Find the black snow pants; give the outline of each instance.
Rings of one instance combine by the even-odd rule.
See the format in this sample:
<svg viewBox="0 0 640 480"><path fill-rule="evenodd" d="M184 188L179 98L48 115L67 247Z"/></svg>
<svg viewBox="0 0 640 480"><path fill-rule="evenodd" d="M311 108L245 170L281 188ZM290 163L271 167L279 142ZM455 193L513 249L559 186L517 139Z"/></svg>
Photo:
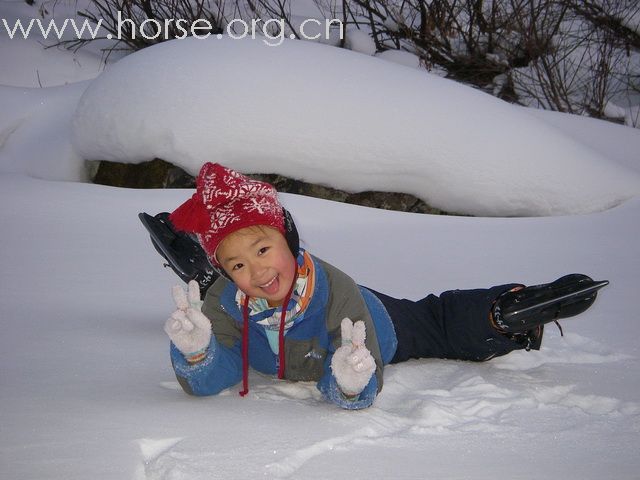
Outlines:
<svg viewBox="0 0 640 480"><path fill-rule="evenodd" d="M397 351L390 363L402 362L413 358L442 358L477 361L482 361L526 347L523 343L513 340L498 332L490 325L489 314L493 303L500 294L519 284L508 284L485 289L445 291L440 296L430 295L418 301L396 298L371 290L380 299L390 316L394 325L398 342Z"/></svg>

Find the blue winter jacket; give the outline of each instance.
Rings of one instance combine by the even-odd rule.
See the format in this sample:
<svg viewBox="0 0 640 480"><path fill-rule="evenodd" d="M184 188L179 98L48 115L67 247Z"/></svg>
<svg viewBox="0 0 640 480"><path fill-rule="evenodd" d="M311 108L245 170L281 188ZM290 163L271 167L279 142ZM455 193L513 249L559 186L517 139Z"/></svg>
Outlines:
<svg viewBox="0 0 640 480"><path fill-rule="evenodd" d="M350 277L324 261L312 256L316 278L313 294L301 321L297 322L285 333L285 379L296 381L317 381L317 387L326 399L346 409L360 409L370 406L383 385L383 368L392 358L396 350L397 340L390 317L379 299L365 287L358 286ZM187 393L195 395L213 395L240 382L242 378L242 365L241 346L243 317L241 310L236 301L237 286L221 276L207 291L202 311L211 321L213 334L205 359L196 364L189 364L175 346L171 343L171 359L178 381ZM346 317L354 321L364 320L366 328L366 345L376 362L377 368L369 383L358 397L349 399L342 394L332 374L330 366L333 353L341 346L341 320ZM249 362L251 367L265 374L277 375L279 358L271 349L263 327L250 321L249 328Z"/></svg>

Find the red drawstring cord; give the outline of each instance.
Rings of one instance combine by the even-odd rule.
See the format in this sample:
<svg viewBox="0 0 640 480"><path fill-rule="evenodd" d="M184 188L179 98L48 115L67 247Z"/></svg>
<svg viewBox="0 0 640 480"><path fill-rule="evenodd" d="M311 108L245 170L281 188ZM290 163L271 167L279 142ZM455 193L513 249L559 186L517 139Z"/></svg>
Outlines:
<svg viewBox="0 0 640 480"><path fill-rule="evenodd" d="M243 307L243 324L242 347L242 374L243 390L238 393L243 397L248 393L249 348L249 296L245 296ZM287 309L297 278L297 261L294 264L296 270L296 274L282 305L282 310L279 328L279 361L278 378L283 380L285 369L284 335Z"/></svg>
<svg viewBox="0 0 640 480"><path fill-rule="evenodd" d="M280 323L279 328L279 361L278 378L283 380L285 369L285 348L284 335L286 319L286 315L287 309L293 289L293 287L295 284L295 277L291 286L282 306L282 310Z"/></svg>
<svg viewBox="0 0 640 480"><path fill-rule="evenodd" d="M242 348L242 370L243 390L239 392L240 396L243 397L248 393L248 369L249 365L248 358L249 334L249 316L248 312L249 296L245 296L245 300L243 306L243 325Z"/></svg>

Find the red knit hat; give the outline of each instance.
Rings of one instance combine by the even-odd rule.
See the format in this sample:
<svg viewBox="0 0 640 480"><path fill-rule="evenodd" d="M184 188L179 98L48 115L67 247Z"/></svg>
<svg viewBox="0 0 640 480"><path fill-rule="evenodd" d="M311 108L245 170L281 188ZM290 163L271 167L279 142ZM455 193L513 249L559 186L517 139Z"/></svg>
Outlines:
<svg viewBox="0 0 640 480"><path fill-rule="evenodd" d="M169 218L176 229L197 234L201 244L213 265L220 265L215 256L218 246L226 236L242 228L259 225L270 226L285 234L283 209L277 198L277 191L271 184L250 179L240 173L216 163L204 163L196 179L196 193L172 213Z"/></svg>

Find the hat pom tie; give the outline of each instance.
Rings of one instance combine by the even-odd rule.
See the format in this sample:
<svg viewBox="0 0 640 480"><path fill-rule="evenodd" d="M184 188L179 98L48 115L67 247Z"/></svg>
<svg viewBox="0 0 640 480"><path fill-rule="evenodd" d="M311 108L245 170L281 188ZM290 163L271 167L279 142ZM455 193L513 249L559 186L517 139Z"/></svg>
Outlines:
<svg viewBox="0 0 640 480"><path fill-rule="evenodd" d="M168 218L173 224L176 229L183 231L202 234L211 228L211 219L208 211L203 203L198 199L195 193L191 198L178 207Z"/></svg>

